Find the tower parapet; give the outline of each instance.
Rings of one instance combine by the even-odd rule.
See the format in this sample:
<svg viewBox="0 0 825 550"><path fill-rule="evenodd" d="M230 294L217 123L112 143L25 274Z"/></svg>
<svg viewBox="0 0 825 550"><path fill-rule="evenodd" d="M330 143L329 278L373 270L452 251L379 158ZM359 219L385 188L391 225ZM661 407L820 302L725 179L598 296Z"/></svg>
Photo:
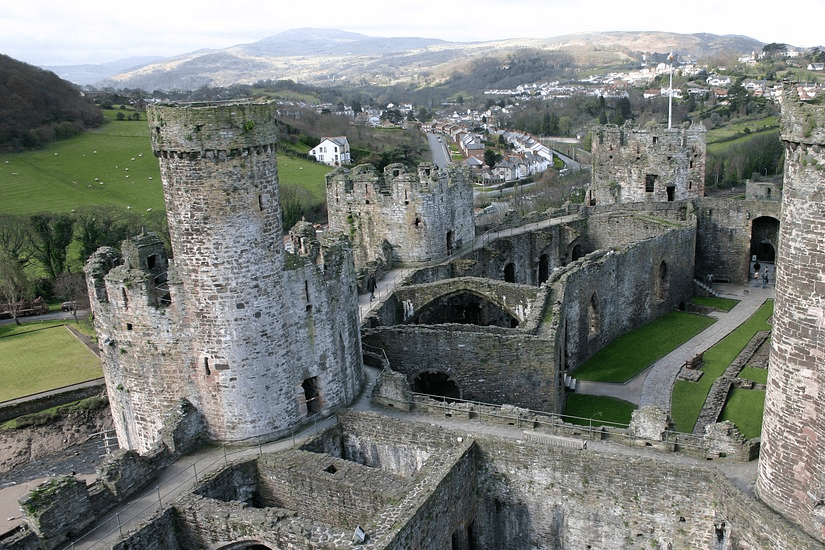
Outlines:
<svg viewBox="0 0 825 550"><path fill-rule="evenodd" d="M403 164L390 164L380 175L372 165L361 165L351 169L339 169L327 175L327 204L331 229L347 234L352 238L356 265L360 270L370 262L378 261L386 265L422 262L445 258L464 244L471 242L475 235L473 216L473 190L468 170L456 167L442 170L432 163L421 163L415 171L409 171Z"/></svg>
<svg viewBox="0 0 825 550"><path fill-rule="evenodd" d="M286 433L307 418L353 401L363 383L355 287L330 278L332 273L343 273L353 280L351 249L333 246L327 254L318 243L306 243L318 254L313 260L284 252L279 199L274 111L268 103L236 103L217 106L151 107L148 113L153 149L160 163L174 262L169 270L159 239L124 242L122 261L103 250L87 266L94 309L101 312L97 328L114 343L103 359L120 444L144 452L156 443L164 412L183 396L201 411L211 440L225 442L269 439Z"/></svg>
<svg viewBox="0 0 825 550"><path fill-rule="evenodd" d="M706 144L706 130L702 124L693 124L688 128L639 128L628 123L620 127L615 125L599 126L594 130L592 140L593 164L592 182L585 201L589 206L639 202L661 202L690 199L704 196Z"/></svg>
<svg viewBox="0 0 825 550"><path fill-rule="evenodd" d="M825 541L825 420L825 294L822 286L825 279L825 167L825 106L804 104L792 95L785 95L782 102L781 135L785 149L784 181L779 241L776 266L776 286L769 374L765 403L757 492L767 504L796 522L821 541Z"/></svg>

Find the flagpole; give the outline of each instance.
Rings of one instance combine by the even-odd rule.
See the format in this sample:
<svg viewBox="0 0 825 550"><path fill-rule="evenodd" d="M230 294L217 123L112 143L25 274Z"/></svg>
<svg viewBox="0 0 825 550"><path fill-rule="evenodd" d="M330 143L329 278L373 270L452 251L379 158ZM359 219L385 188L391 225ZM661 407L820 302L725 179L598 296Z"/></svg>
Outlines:
<svg viewBox="0 0 825 550"><path fill-rule="evenodd" d="M668 95L669 99L668 106L668 129L672 129L672 95L673 65L673 53L672 50L668 58L670 62L670 81Z"/></svg>

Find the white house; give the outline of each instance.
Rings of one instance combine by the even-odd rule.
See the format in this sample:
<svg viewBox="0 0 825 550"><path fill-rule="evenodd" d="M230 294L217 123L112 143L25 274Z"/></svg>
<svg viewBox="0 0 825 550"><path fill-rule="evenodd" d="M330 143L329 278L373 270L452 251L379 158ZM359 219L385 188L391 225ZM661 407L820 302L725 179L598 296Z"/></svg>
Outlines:
<svg viewBox="0 0 825 550"><path fill-rule="evenodd" d="M321 143L309 151L308 156L314 157L317 161L332 166L339 166L351 163L350 146L346 137L341 136L339 137L325 137L321 139Z"/></svg>

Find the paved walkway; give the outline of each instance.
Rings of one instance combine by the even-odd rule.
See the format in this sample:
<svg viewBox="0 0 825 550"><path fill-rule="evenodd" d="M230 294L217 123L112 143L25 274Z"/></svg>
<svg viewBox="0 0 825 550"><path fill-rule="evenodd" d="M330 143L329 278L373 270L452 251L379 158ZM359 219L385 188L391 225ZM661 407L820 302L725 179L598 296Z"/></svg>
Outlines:
<svg viewBox="0 0 825 550"><path fill-rule="evenodd" d="M716 284L715 288L721 297L741 300L730 312L719 312L712 314L718 320L705 330L655 363L648 369L624 384L616 384L579 381L576 391L584 394L608 396L625 400L633 403L640 407L657 407L670 412L672 388L678 374L685 362L699 354L703 353L730 333L756 312L767 299L773 298L774 291L773 284L764 289L760 285L748 287L740 285L726 284Z"/></svg>

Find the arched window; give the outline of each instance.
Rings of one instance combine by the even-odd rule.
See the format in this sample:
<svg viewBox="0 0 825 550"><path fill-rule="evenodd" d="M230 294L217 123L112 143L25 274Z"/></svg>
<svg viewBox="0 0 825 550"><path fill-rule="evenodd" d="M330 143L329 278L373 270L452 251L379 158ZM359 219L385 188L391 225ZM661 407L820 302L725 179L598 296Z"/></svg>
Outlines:
<svg viewBox="0 0 825 550"><path fill-rule="evenodd" d="M667 299L669 287L669 275L667 263L663 260L662 260L658 268L658 273L656 279L656 297L660 302Z"/></svg>
<svg viewBox="0 0 825 550"><path fill-rule="evenodd" d="M597 292L592 293L588 306L588 336L591 338L599 334L600 327L600 316Z"/></svg>

